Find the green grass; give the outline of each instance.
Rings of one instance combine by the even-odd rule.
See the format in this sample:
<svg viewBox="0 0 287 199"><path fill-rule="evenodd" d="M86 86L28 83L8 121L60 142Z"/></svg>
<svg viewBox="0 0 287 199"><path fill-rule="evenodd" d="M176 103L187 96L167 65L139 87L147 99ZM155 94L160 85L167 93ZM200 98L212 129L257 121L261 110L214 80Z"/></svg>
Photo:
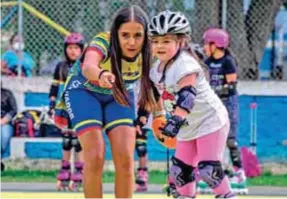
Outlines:
<svg viewBox="0 0 287 199"><path fill-rule="evenodd" d="M36 171L12 170L8 170L6 171L1 173L1 181L4 182L55 182L56 180L56 176L58 171L55 170L51 171ZM269 172L265 172L262 176L256 178L248 179L248 183L249 185L264 186L287 186L287 174L281 175L273 175ZM166 176L165 178L165 173L160 171L151 171L149 174L149 183L154 184L164 184L165 182ZM114 182L114 172L105 172L103 176L103 180L105 183L109 183Z"/></svg>
<svg viewBox="0 0 287 199"><path fill-rule="evenodd" d="M287 186L287 174L277 175L272 175L272 173L270 172L264 172L262 176L254 178L248 179L248 183L249 185L260 186Z"/></svg>

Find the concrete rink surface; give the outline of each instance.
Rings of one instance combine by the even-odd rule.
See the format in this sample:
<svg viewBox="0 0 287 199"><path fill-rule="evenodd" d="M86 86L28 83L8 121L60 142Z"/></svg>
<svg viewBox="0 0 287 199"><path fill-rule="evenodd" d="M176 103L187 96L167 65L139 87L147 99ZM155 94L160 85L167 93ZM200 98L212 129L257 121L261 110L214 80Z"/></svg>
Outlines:
<svg viewBox="0 0 287 199"><path fill-rule="evenodd" d="M56 183L1 183L1 198L61 198L65 198L84 199L83 193L79 192L74 192L64 191L60 192L56 191ZM249 195L242 196L238 196L238 199L247 199L252 198L256 199L263 198L273 199L278 198L287 199L287 187L271 187L265 186L263 187L249 187ZM149 185L147 193L135 193L133 198L172 198L166 196L166 194L161 192L162 188L162 185ZM104 198L114 198L113 190L115 185L111 184L104 184ZM212 195L197 195L197 199L204 198L208 199L215 197Z"/></svg>

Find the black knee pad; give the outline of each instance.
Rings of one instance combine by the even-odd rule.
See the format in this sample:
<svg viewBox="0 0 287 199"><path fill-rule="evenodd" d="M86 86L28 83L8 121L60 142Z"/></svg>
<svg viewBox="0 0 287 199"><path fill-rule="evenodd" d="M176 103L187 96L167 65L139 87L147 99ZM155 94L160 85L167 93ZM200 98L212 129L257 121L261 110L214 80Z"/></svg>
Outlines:
<svg viewBox="0 0 287 199"><path fill-rule="evenodd" d="M149 131L148 129L142 129L141 128L142 132L141 134L137 133L136 136L136 140L145 140L146 142L147 138L147 135Z"/></svg>
<svg viewBox="0 0 287 199"><path fill-rule="evenodd" d="M219 186L222 181L224 178L225 174L220 161L201 161L200 163L199 161L198 167L200 175L203 181L205 182L213 189Z"/></svg>
<svg viewBox="0 0 287 199"><path fill-rule="evenodd" d="M65 133L63 135L63 141L62 146L63 150L68 151L70 151L72 147L72 143L71 136L69 134Z"/></svg>
<svg viewBox="0 0 287 199"><path fill-rule="evenodd" d="M227 147L230 149L234 149L238 148L238 144L235 138L228 138L227 141Z"/></svg>
<svg viewBox="0 0 287 199"><path fill-rule="evenodd" d="M191 166L184 163L184 162L177 158L176 157L172 157L172 165L170 169L170 173L172 177L175 181L177 187L181 187L191 182L195 181L195 168Z"/></svg>
<svg viewBox="0 0 287 199"><path fill-rule="evenodd" d="M136 150L138 157L142 157L146 156L147 152L147 146L146 142L138 141L136 141Z"/></svg>
<svg viewBox="0 0 287 199"><path fill-rule="evenodd" d="M235 138L228 138L227 141L227 147L229 148L230 152L230 156L233 166L235 166L239 168L243 167L242 166L240 155L240 153L238 145Z"/></svg>
<svg viewBox="0 0 287 199"><path fill-rule="evenodd" d="M135 147L138 157L142 157L146 156L147 152L147 131L149 130L143 129L142 130L142 134L137 134L136 137L136 143Z"/></svg>
<svg viewBox="0 0 287 199"><path fill-rule="evenodd" d="M75 149L75 153L76 151L77 153L81 151L82 149L79 141L76 135L73 135L72 138L72 145Z"/></svg>

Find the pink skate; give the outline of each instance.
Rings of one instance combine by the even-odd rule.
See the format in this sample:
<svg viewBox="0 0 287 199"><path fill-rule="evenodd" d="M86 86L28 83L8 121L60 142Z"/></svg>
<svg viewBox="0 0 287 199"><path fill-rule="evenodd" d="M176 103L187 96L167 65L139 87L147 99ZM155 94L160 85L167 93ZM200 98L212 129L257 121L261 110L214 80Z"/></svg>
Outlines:
<svg viewBox="0 0 287 199"><path fill-rule="evenodd" d="M136 178L136 192L146 192L147 190L148 174L147 170L146 168L142 169L144 168L138 168L138 170Z"/></svg>
<svg viewBox="0 0 287 199"><path fill-rule="evenodd" d="M67 190L69 186L70 176L71 178L70 167L70 163L68 161L64 161L63 159L61 169L58 174L57 177L57 182L56 186L58 191Z"/></svg>
<svg viewBox="0 0 287 199"><path fill-rule="evenodd" d="M81 191L82 189L83 173L82 175L83 169L83 167L84 163L79 161L78 160L75 164L75 172L72 174L70 183L69 188L72 191Z"/></svg>

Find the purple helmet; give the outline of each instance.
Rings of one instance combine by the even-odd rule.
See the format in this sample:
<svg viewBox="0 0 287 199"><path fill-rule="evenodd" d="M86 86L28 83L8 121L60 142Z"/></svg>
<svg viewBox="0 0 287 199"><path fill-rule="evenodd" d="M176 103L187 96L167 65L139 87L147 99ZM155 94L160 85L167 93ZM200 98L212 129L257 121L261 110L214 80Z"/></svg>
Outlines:
<svg viewBox="0 0 287 199"><path fill-rule="evenodd" d="M64 41L65 45L69 44L73 44L84 45L84 38L82 34L80 33L73 33L69 34L68 36L66 36Z"/></svg>
<svg viewBox="0 0 287 199"><path fill-rule="evenodd" d="M210 28L212 29L208 29L203 35L204 43L214 43L216 47L221 48L227 48L229 44L229 35L225 30L217 28Z"/></svg>

